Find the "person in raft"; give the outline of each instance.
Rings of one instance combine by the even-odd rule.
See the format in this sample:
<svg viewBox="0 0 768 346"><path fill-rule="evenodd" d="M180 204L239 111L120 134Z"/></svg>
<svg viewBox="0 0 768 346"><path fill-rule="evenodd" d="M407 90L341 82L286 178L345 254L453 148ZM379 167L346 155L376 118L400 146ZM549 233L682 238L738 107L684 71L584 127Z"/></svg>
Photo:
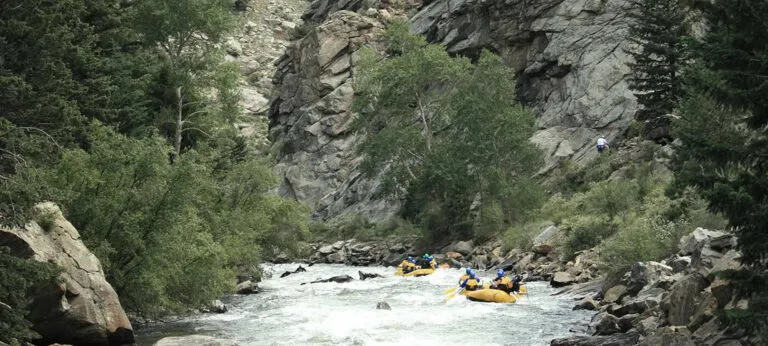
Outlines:
<svg viewBox="0 0 768 346"><path fill-rule="evenodd" d="M505 274L504 269L498 269L497 275L493 280L490 288L495 289L501 290L507 293L513 292L513 281L508 278ZM518 288L519 291L519 285Z"/></svg>
<svg viewBox="0 0 768 346"><path fill-rule="evenodd" d="M468 291L473 291L483 287L480 284L480 278L476 276L475 272L470 268L466 268L466 274L460 278L459 286L464 289Z"/></svg>
<svg viewBox="0 0 768 346"><path fill-rule="evenodd" d="M399 264L399 266L404 274L410 273L416 269L415 260L410 256L409 256Z"/></svg>

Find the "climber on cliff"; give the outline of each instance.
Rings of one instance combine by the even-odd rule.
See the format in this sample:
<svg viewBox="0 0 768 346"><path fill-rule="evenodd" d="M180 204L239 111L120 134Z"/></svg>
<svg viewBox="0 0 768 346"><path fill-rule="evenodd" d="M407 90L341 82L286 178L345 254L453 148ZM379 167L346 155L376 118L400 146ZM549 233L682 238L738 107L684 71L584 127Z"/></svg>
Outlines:
<svg viewBox="0 0 768 346"><path fill-rule="evenodd" d="M597 140L597 149L598 153L602 153L604 150L609 148L608 141L602 137L599 137Z"/></svg>

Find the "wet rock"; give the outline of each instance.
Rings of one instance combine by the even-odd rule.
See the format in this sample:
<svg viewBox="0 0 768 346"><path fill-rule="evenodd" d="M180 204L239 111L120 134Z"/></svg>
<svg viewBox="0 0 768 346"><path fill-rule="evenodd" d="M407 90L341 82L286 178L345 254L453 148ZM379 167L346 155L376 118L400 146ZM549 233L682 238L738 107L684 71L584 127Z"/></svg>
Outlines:
<svg viewBox="0 0 768 346"><path fill-rule="evenodd" d="M236 286L236 290L237 294L247 295L252 294L259 293L260 291L259 287L254 283L251 281L246 281L241 283Z"/></svg>
<svg viewBox="0 0 768 346"><path fill-rule="evenodd" d="M572 275L566 272L556 272L550 282L550 286L557 288L557 287L561 287L573 284L575 280Z"/></svg>
<svg viewBox="0 0 768 346"><path fill-rule="evenodd" d="M298 266L296 270L292 271L293 272L287 271L281 274L280 278L283 278L292 274L302 272L306 272L306 269L300 265Z"/></svg>
<svg viewBox="0 0 768 346"><path fill-rule="evenodd" d="M387 254L382 260L382 264L389 266L395 266L400 264L403 260L403 255L401 254L392 252L392 253Z"/></svg>
<svg viewBox="0 0 768 346"><path fill-rule="evenodd" d="M648 336L640 343L637 345L648 346L664 345L667 346L695 346L694 342L691 339L691 334L686 327L673 326L675 327L665 327L660 329Z"/></svg>
<svg viewBox="0 0 768 346"><path fill-rule="evenodd" d="M202 335L188 335L190 336L170 337L166 337L161 339L154 344L154 346L187 346L191 345L200 346L237 346L235 342L228 340L215 338L210 336Z"/></svg>
<svg viewBox="0 0 768 346"><path fill-rule="evenodd" d="M609 313L602 312L594 316L590 325L590 330L594 331L593 335L609 335L614 334L620 332L620 329L618 325L619 318Z"/></svg>
<svg viewBox="0 0 768 346"><path fill-rule="evenodd" d="M309 281L310 284L317 283L334 282L339 283L343 283L355 280L351 276L347 275L338 275L340 276L336 276L326 279L318 280L310 282ZM305 283L300 284L303 285L307 283Z"/></svg>
<svg viewBox="0 0 768 346"><path fill-rule="evenodd" d="M227 306L220 300L217 299L208 304L207 306L201 309L200 308L200 312L205 313L215 313L219 314L222 313L226 313L228 310Z"/></svg>
<svg viewBox="0 0 768 346"><path fill-rule="evenodd" d="M616 334L608 336L577 336L552 340L550 344L552 346L618 346L633 345L637 343L640 337L638 333L633 331L627 332L629 333Z"/></svg>
<svg viewBox="0 0 768 346"><path fill-rule="evenodd" d="M667 319L671 325L688 325L691 317L694 313L696 299L704 288L708 286L707 280L700 273L694 273L686 276L672 286L669 293L662 302L662 308L667 314Z"/></svg>
<svg viewBox="0 0 768 346"><path fill-rule="evenodd" d="M603 297L602 304L610 304L619 301L623 297L627 290L627 287L623 285L616 285L607 290Z"/></svg>
<svg viewBox="0 0 768 346"><path fill-rule="evenodd" d="M385 277L384 276L376 273L365 273L361 271L358 271L359 277L360 280L363 281L367 279L377 278L381 277Z"/></svg>
<svg viewBox="0 0 768 346"><path fill-rule="evenodd" d="M573 310L597 310L599 304L590 297L585 297L578 303L574 306Z"/></svg>
<svg viewBox="0 0 768 346"><path fill-rule="evenodd" d="M383 310L391 310L391 309L390 305L386 302L385 301L381 301L377 303L376 308L376 309Z"/></svg>

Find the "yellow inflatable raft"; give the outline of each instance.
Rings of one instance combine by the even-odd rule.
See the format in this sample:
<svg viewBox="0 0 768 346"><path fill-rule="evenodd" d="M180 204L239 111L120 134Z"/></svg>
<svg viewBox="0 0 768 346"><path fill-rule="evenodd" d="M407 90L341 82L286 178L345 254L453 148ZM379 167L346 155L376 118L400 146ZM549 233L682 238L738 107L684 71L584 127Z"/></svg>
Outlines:
<svg viewBox="0 0 768 346"><path fill-rule="evenodd" d="M395 276L401 276L408 277L413 276L417 277L429 275L434 273L435 269L430 268L418 269L408 273L403 274L402 268L397 268L396 273L395 271Z"/></svg>
<svg viewBox="0 0 768 346"><path fill-rule="evenodd" d="M474 301L490 302L503 303L514 303L517 299L513 296L501 290L493 289L480 289L473 291L462 291L461 294L465 295L469 300Z"/></svg>

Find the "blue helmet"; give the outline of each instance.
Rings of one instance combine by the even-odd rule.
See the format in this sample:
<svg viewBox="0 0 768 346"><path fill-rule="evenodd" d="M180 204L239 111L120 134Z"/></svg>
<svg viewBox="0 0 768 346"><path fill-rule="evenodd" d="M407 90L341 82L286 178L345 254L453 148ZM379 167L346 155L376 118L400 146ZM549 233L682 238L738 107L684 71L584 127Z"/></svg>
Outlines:
<svg viewBox="0 0 768 346"><path fill-rule="evenodd" d="M469 275L473 274L473 272L471 268L467 268L465 272L467 272L465 273Z"/></svg>
<svg viewBox="0 0 768 346"><path fill-rule="evenodd" d="M497 274L498 277L503 277L505 273L503 269L499 268L501 269L498 269Z"/></svg>
<svg viewBox="0 0 768 346"><path fill-rule="evenodd" d="M408 261L412 261L413 260L412 256L408 256L407 259Z"/></svg>

